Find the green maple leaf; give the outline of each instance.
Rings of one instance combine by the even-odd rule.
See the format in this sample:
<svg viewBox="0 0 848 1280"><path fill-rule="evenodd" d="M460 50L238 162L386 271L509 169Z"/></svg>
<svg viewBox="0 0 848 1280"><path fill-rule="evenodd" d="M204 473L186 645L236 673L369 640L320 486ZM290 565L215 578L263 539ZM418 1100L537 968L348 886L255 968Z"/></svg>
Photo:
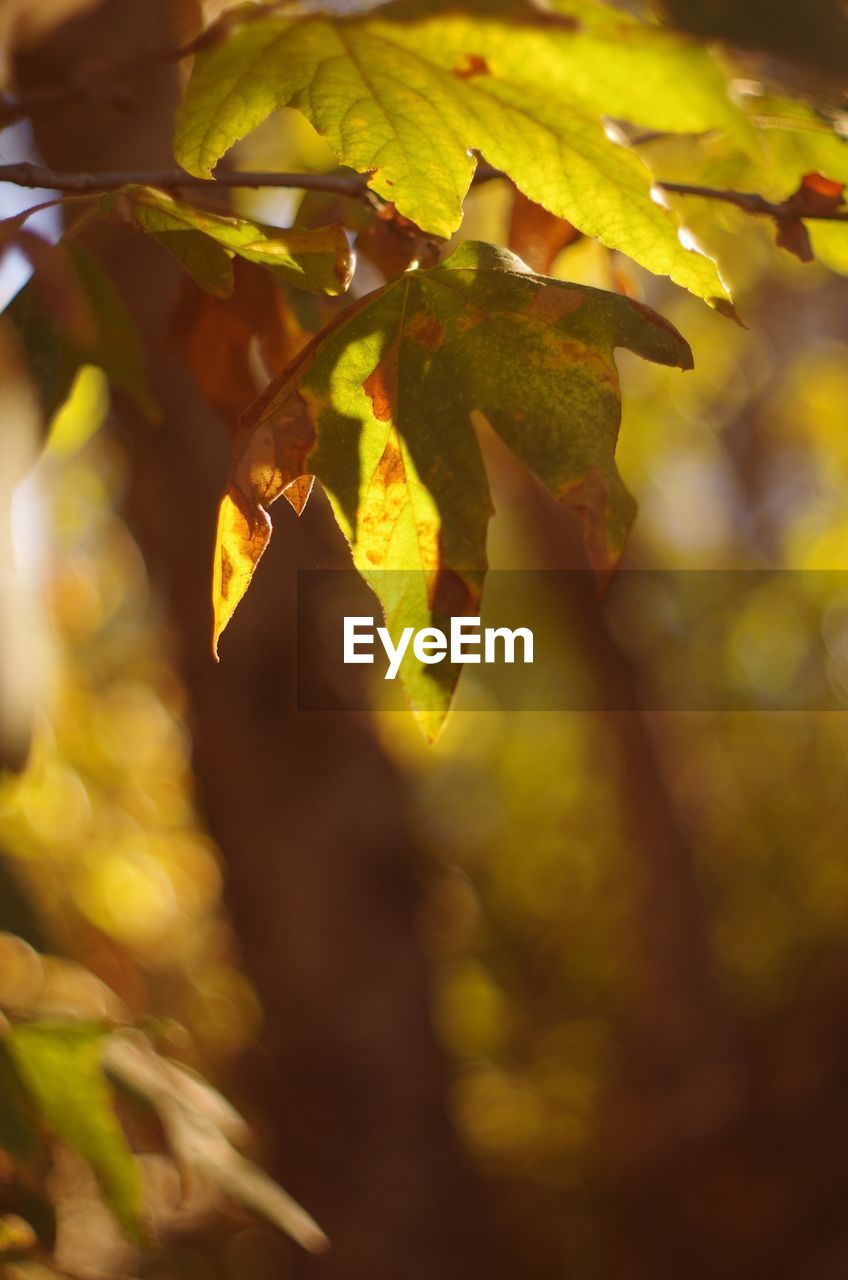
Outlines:
<svg viewBox="0 0 848 1280"><path fill-rule="evenodd" d="M284 229L263 225L243 217L227 216L197 209L155 188L143 186L128 186L116 197L109 197L110 204L123 203L139 226L169 250L204 289L219 296L229 296L233 288L232 257L237 256L270 268L288 283L316 292L337 296L348 288L353 269L353 256L343 228L337 225L312 229Z"/></svg>
<svg viewBox="0 0 848 1280"><path fill-rule="evenodd" d="M353 17L257 17L249 5L229 35L198 56L179 116L175 143L178 160L193 174L209 175L222 154L277 108L288 104L301 110L328 142L342 163L369 175L369 185L408 218L436 236L450 236L461 222L463 199L475 170L474 150L510 177L525 195L583 231L708 300L727 298L726 289L712 260L682 245L674 216L651 198L651 175L638 155L607 137L601 115L624 117L651 127L685 131L718 128L744 133L744 116L729 102L725 82L709 51L681 37L582 1L557 18L514 3L474 8L466 14L437 4L401 3Z"/></svg>
<svg viewBox="0 0 848 1280"><path fill-rule="evenodd" d="M691 368L691 350L674 328L653 311L622 296L533 275L512 253L467 241L439 267L407 273L355 304L313 340L243 417L227 493L221 504L214 574L215 645L248 586L272 531L267 508L282 494L300 511L314 475L323 484L352 549L354 564L378 596L393 635L403 626L421 627L478 611L486 565L486 535L493 504L471 415L480 414L553 495L577 508L584 518L590 555L596 566L608 570L619 558L635 507L618 474L614 458L621 408L614 349L620 345L659 363ZM400 674L409 697L431 737L447 712L458 673L454 668L405 664Z"/></svg>

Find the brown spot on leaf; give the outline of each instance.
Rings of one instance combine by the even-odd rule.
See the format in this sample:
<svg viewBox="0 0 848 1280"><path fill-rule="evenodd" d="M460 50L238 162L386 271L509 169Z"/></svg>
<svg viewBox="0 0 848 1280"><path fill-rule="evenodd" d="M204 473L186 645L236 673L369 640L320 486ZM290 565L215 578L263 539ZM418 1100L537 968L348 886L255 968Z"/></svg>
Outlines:
<svg viewBox="0 0 848 1280"><path fill-rule="evenodd" d="M360 510L357 542L368 564L378 567L385 566L390 556L395 533L409 503L408 477L397 433L391 430L379 462L372 476ZM417 527L420 558L423 568L430 567L431 545L434 541L433 531L425 524Z"/></svg>
<svg viewBox="0 0 848 1280"><path fill-rule="evenodd" d="M408 318L405 332L405 336L431 352L437 351L442 344L444 337L444 327L437 317L425 311L421 311Z"/></svg>
<svg viewBox="0 0 848 1280"><path fill-rule="evenodd" d="M398 349L397 343L392 343L381 361L363 384L363 389L372 401L374 415L379 421L386 422L391 420L395 406L397 383Z"/></svg>
<svg viewBox="0 0 848 1280"><path fill-rule="evenodd" d="M550 286L537 289L528 310L528 314L554 324L567 315L572 314L583 305L586 295L578 289L560 288Z"/></svg>
<svg viewBox="0 0 848 1280"><path fill-rule="evenodd" d="M407 477L402 455L396 440L390 437L388 441L375 473L375 479L382 488L387 492L391 490L397 485L401 484L405 485Z"/></svg>
<svg viewBox="0 0 848 1280"><path fill-rule="evenodd" d="M463 54L459 62L453 69L454 74L460 79L469 79L484 75L490 75L491 71L485 58L480 55L473 54Z"/></svg>
<svg viewBox="0 0 848 1280"><path fill-rule="evenodd" d="M474 329L479 325L486 322L490 318L482 308L475 307L472 311L470 308L457 318L456 325L458 332L463 333L469 332Z"/></svg>

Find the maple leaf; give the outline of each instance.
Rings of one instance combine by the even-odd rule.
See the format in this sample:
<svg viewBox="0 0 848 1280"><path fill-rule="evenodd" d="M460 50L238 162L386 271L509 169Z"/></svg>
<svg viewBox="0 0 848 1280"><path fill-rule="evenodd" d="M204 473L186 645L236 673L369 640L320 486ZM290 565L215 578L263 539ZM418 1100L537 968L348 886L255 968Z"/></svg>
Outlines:
<svg viewBox="0 0 848 1280"><path fill-rule="evenodd" d="M691 368L691 350L676 330L653 311L622 296L533 275L515 255L484 244L466 241L440 267L409 272L349 308L311 342L246 413L237 439L229 484L220 511L214 571L215 645L245 592L272 531L267 508L283 494L299 512L308 496L312 476L319 478L351 547L354 564L379 597L390 631L477 612L486 568L486 535L493 504L472 419L479 413L552 494L581 511L592 562L607 571L619 558L635 507L616 470L614 456L620 419L620 393L613 351L619 345L660 363ZM447 712L458 674L456 668L412 665L400 674L411 702L432 736Z"/></svg>
<svg viewBox="0 0 848 1280"><path fill-rule="evenodd" d="M717 128L743 133L748 122L729 100L726 83L710 52L679 36L584 2L558 18L517 3L475 6L466 14L444 5L402 2L354 16L260 16L248 5L227 35L198 55L179 114L175 142L177 158L192 173L207 177L228 148L282 105L298 107L326 139L341 162L369 176L369 186L425 231L444 238L457 229L478 153L550 213L710 301L728 294L712 260L681 243L674 215L652 198L652 176L638 154L608 137L601 117L614 116L673 131Z"/></svg>

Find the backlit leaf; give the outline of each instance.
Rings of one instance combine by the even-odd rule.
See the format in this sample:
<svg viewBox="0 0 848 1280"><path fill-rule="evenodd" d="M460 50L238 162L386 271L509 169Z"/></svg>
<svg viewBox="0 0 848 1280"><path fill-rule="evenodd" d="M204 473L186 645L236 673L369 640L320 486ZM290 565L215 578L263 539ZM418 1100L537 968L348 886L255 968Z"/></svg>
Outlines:
<svg viewBox="0 0 848 1280"><path fill-rule="evenodd" d="M191 172L208 176L223 153L278 107L290 104L304 112L344 164L368 174L371 187L424 230L443 237L453 233L461 222L462 203L476 165L472 150L509 175L528 199L706 299L727 296L714 262L681 244L674 216L651 198L651 176L639 156L606 136L602 115L629 116L640 124L675 130L744 127L744 118L729 101L724 82L709 52L683 38L619 15L591 25L581 14L556 18L519 5L488 6L466 15L441 5L400 3L350 18L270 16L245 22L198 57L178 120L176 148L179 161Z"/></svg>
<svg viewBox="0 0 848 1280"><path fill-rule="evenodd" d="M378 595L391 631L477 611L485 573L487 527L493 506L471 415L482 414L518 458L539 477L552 494L581 511L592 561L607 570L620 556L634 507L618 475L614 459L621 404L613 349L619 345L660 363L690 368L692 353L674 328L648 308L618 295L535 276L513 254L467 241L439 267L408 273L351 307L310 344L245 415L237 442L229 487L221 507L214 577L215 644L247 588L272 531L267 509L282 493L300 510L308 493L307 476L318 477L350 542L355 565ZM442 665L406 669L405 686L413 704L432 732L446 713L458 674Z"/></svg>
<svg viewBox="0 0 848 1280"><path fill-rule="evenodd" d="M121 193L121 199L128 202L133 217L140 226L168 249L203 288L219 296L229 296L233 287L232 257L237 256L273 269L287 282L316 292L336 295L347 290L353 270L353 259L346 235L341 226L329 226L316 229L284 229L263 225L242 217L226 216L198 209L152 187L130 186Z"/></svg>

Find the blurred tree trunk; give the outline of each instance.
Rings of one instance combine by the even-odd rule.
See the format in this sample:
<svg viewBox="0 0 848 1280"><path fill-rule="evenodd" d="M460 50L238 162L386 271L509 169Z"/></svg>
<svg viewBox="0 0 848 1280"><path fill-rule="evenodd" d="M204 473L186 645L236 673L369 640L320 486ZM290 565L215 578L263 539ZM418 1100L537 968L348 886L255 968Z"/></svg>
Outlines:
<svg viewBox="0 0 848 1280"><path fill-rule="evenodd" d="M265 1009L266 1025L258 1083L281 1181L313 1211L333 1240L331 1253L317 1262L292 1251L288 1275L314 1274L338 1280L446 1280L511 1274L446 1114L446 1069L429 1023L428 972L415 929L427 853L419 846L401 782L365 722L342 709L321 715L297 715L293 694L296 635L295 578L297 565L346 564L346 550L319 497L299 522L277 508L277 536L217 668L210 658L209 576L216 504L227 469L230 441L222 423L201 400L168 340L169 318L179 275L158 248L120 228L96 227L91 233L133 308L146 343L163 422L155 429L121 408L129 467L129 509L147 561L173 614L189 696L200 801L226 861L227 898L247 966ZM121 84L123 103L83 101L39 115L36 134L44 159L58 168L92 171L171 164L172 118L178 95L177 71L164 62ZM78 73L88 59L115 62L180 45L197 19L193 3L115 0L64 31L21 70L26 89Z"/></svg>

